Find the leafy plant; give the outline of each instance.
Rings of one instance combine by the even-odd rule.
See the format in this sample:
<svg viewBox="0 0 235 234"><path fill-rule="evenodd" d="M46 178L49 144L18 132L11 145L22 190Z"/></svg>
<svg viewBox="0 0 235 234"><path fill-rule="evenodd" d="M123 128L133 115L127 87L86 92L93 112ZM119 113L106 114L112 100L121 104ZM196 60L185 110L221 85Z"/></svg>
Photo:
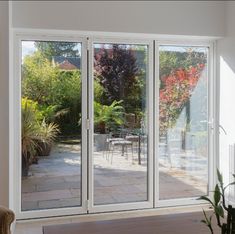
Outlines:
<svg viewBox="0 0 235 234"><path fill-rule="evenodd" d="M24 99L22 99L22 104L21 102L22 110L22 116L21 118L22 122L21 126L22 144L22 151L23 155L27 155L28 154L32 155L35 151L36 145L37 147L37 141L42 138L41 137L40 126L38 122L38 118L40 117L40 113L38 111L37 107L37 103L30 100Z"/></svg>
<svg viewBox="0 0 235 234"><path fill-rule="evenodd" d="M44 113L40 109L38 103L34 101L30 100L26 98L22 98L21 103L22 116L21 121L21 135L22 135L21 139L22 157L22 171L23 175L27 176L27 172L30 165L35 158L38 153L42 151L44 147L50 150L49 146L50 147L55 140L59 132L59 126L54 123L47 123L44 117L43 119Z"/></svg>
<svg viewBox="0 0 235 234"><path fill-rule="evenodd" d="M124 108L120 104L122 103L122 99L121 101L115 101L117 100L113 101L111 105L103 105L97 102L94 102L94 123L100 132L101 133L105 133L107 129L111 129L115 127L115 125L118 126L122 125L124 122Z"/></svg>
<svg viewBox="0 0 235 234"><path fill-rule="evenodd" d="M41 105L37 108L39 108L42 118L42 120L44 119L47 123L50 122L56 122L54 121L58 120L64 116L69 113L69 108L67 108L61 109L61 107L57 105L48 105L50 106L45 105Z"/></svg>
<svg viewBox="0 0 235 234"><path fill-rule="evenodd" d="M55 140L59 132L60 132L59 127L57 124L53 123L46 123L45 119L44 119L41 124L40 127L40 133L42 141L48 144L52 144Z"/></svg>
<svg viewBox="0 0 235 234"><path fill-rule="evenodd" d="M38 111L37 107L37 103L30 100L24 99L22 99L22 103L21 104L22 108L21 127L21 134L22 166L22 173L23 175L27 175L28 168L36 153L37 148L39 147L38 143L41 139L41 132L40 125L38 122L38 118L40 117L40 113Z"/></svg>
<svg viewBox="0 0 235 234"><path fill-rule="evenodd" d="M203 212L205 219L201 221L206 224L210 230L211 234L215 233L212 227L212 219L213 215L214 214L216 218L217 224L220 229L222 234L230 234L235 233L235 228L234 224L235 220L235 209L230 205L226 205L225 193L227 188L232 185L235 185L235 181L234 181L230 183L225 186L223 181L223 177L217 168L217 172L218 184L215 185L213 200L212 200L206 196L201 196L199 199L209 202L213 209L213 213L210 217L207 217L207 216L204 210L203 211ZM221 221L225 219L225 215L227 218L227 222L223 223ZM235 178L235 174L233 174L234 179Z"/></svg>

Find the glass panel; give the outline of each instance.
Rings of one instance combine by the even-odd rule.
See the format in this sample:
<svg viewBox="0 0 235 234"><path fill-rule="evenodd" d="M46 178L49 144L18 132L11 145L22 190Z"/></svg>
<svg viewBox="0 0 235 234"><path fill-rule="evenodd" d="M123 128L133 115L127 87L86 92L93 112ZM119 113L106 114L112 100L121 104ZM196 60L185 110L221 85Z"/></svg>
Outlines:
<svg viewBox="0 0 235 234"><path fill-rule="evenodd" d="M147 130L148 122L147 123L146 85L148 77L147 73L148 57L148 46L144 45L136 45L108 44L100 43L94 45L94 149L93 153L94 163L94 201L95 205L120 203L144 201L148 200L147 193L147 164L148 160L147 147L147 140L148 134Z"/></svg>
<svg viewBox="0 0 235 234"><path fill-rule="evenodd" d="M22 41L22 75L21 86L22 92L21 105L22 117L21 121L22 149L22 211L78 206L82 205L81 204L81 108L81 43L68 42Z"/></svg>
<svg viewBox="0 0 235 234"><path fill-rule="evenodd" d="M159 47L160 69L159 112L159 140L159 150L160 192L160 199L168 199L194 197L207 194L208 176L208 105L208 70L207 66L208 58L208 47L172 46L163 45Z"/></svg>

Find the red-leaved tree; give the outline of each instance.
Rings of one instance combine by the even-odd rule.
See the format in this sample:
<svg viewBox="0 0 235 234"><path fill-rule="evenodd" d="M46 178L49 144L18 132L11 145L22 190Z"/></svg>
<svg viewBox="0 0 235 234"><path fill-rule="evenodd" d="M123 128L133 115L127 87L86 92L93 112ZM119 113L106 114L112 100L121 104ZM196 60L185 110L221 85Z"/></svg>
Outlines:
<svg viewBox="0 0 235 234"><path fill-rule="evenodd" d="M188 70L184 69L178 69L173 72L168 76L161 77L161 87L159 95L160 101L159 107L160 129L160 135L164 135L168 129L174 126L182 110L185 106L189 100L197 84L203 70L205 66L204 64L197 65L199 66L189 68Z"/></svg>

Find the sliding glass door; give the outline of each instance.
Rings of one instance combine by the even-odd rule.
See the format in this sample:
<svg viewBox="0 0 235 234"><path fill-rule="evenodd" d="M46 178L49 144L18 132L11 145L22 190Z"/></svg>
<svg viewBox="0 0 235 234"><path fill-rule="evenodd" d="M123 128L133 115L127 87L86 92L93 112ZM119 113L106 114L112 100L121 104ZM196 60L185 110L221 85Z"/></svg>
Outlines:
<svg viewBox="0 0 235 234"><path fill-rule="evenodd" d="M83 37L75 38L27 36L16 36L16 65L14 71L16 79L14 85L14 151L15 203L18 218L30 218L110 211L138 209L197 203L196 198L202 195L208 195L213 185L214 171L213 147L215 136L213 121L214 115L214 82L212 75L212 48L210 44L168 43L145 39L91 38Z"/></svg>
<svg viewBox="0 0 235 234"><path fill-rule="evenodd" d="M21 92L19 93L20 99L21 125L21 145L20 176L21 178L20 195L21 212L25 212L26 216L34 212L35 216L47 216L47 214L58 214L59 209L64 209L64 212L71 213L86 212L84 206L87 199L86 192L86 141L84 129L86 116L86 79L86 71L83 64L86 60L86 53L84 53L84 43L75 41L33 40L20 40L21 56L21 78L20 82Z"/></svg>
<svg viewBox="0 0 235 234"><path fill-rule="evenodd" d="M185 46L170 44L162 44L158 46L159 62L159 107L159 123L158 127L159 141L158 157L159 179L159 200L168 200L172 199L197 197L208 194L209 131L208 127L209 119L209 99L208 66L209 48L206 46Z"/></svg>
<svg viewBox="0 0 235 234"><path fill-rule="evenodd" d="M121 209L128 209L132 207L152 207L152 157L152 151L150 148L152 137L150 130L152 107L149 101L152 97L151 84L152 80L151 67L151 44L146 43L110 42L101 41L92 43L92 64L93 76L91 77L93 98L91 101L91 116L93 128L91 134L91 152L90 157L91 162L90 166L91 170L92 186L90 187L93 210L104 210Z"/></svg>

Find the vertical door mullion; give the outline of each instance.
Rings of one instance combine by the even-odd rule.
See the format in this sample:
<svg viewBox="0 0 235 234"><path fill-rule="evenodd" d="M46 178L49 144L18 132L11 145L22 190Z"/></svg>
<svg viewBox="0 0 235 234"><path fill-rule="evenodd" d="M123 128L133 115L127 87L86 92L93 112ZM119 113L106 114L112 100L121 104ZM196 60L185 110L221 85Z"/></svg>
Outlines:
<svg viewBox="0 0 235 234"><path fill-rule="evenodd" d="M208 122L208 174L208 194L211 198L214 195L209 191L212 191L215 185L217 180L216 177L216 169L218 168L218 164L216 150L215 151L216 143L216 134L218 134L216 126L217 126L217 120L215 110L216 108L215 103L216 97L215 93L216 83L214 73L214 46L212 42L208 48L209 51L208 56Z"/></svg>
<svg viewBox="0 0 235 234"><path fill-rule="evenodd" d="M159 175L160 177L159 168L159 42L157 41L155 41L155 52L154 56L155 56L154 62L155 62L154 66L155 70L154 77L154 90L155 88L154 97L154 123L154 164L155 168L154 175L155 180L154 181L154 207L157 207L157 205L159 201L159 182L160 184Z"/></svg>
<svg viewBox="0 0 235 234"><path fill-rule="evenodd" d="M93 56L93 42L92 38L87 38L88 60L88 74L87 79L88 77L87 85L88 83L87 94L88 106L87 104L88 110L88 117L90 125L88 131L88 159L88 185L87 183L88 191L88 197L87 208L89 213L94 203L94 182L93 157L93 134L94 130L93 103L94 98L93 89Z"/></svg>
<svg viewBox="0 0 235 234"><path fill-rule="evenodd" d="M147 82L147 105L148 111L147 109L148 117L148 145L147 156L148 160L147 165L147 175L148 173L147 182L148 200L152 206L153 208L154 206L154 180L155 182L154 175L154 163L155 158L154 139L155 134L154 133L154 127L153 129L154 123L154 108L155 103L154 100L154 78L153 74L155 73L154 68L154 63L153 65L155 53L153 52L155 51L154 44L152 41L148 46L148 57L149 57L148 61Z"/></svg>
<svg viewBox="0 0 235 234"><path fill-rule="evenodd" d="M87 112L88 114L87 107L87 85L88 87L87 80L87 73L88 75L87 66L87 49L86 40L84 39L82 43L82 130L81 128L82 135L82 140L81 161L81 165L82 171L81 169L82 183L82 187L81 185L82 193L81 191L82 196L82 200L81 202L82 208L86 213L87 211L87 191L88 193L87 185L88 181L87 177L88 173L87 169L88 159L88 146L87 148L88 143L87 134L88 136L87 129L87 125L86 127L87 121Z"/></svg>

